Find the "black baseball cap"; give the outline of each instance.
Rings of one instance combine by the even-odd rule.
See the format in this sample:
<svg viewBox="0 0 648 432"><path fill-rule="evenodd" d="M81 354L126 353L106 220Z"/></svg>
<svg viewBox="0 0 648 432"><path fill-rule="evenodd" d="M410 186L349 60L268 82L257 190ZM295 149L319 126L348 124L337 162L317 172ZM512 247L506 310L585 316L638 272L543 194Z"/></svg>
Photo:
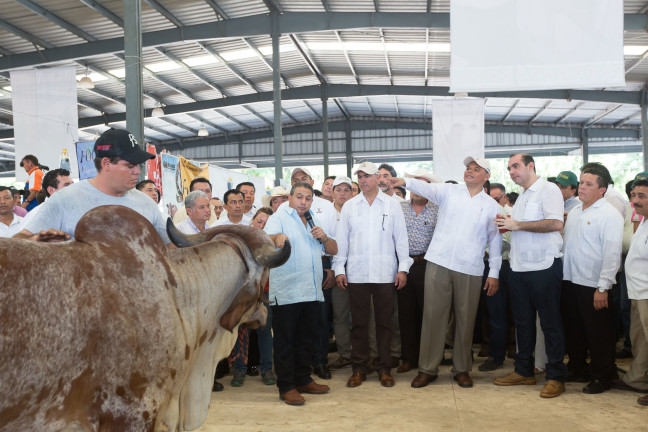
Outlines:
<svg viewBox="0 0 648 432"><path fill-rule="evenodd" d="M139 165L143 163L147 160L155 158L156 156L141 149L134 135L126 130L112 128L102 133L95 143L94 148L96 156L101 158L106 157L118 157L125 160L130 163Z"/></svg>

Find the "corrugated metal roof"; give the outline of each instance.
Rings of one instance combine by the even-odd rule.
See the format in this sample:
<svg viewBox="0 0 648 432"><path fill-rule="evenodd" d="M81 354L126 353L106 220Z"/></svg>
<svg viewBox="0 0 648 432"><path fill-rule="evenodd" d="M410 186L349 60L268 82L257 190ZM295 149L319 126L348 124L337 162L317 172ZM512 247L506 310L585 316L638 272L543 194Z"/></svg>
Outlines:
<svg viewBox="0 0 648 432"><path fill-rule="evenodd" d="M293 89L321 84L308 63L319 70L327 84L357 84L352 68L361 84L409 86L449 86L450 52L424 50L427 36L430 44L450 44L449 29L363 28L352 30L307 32L295 35L308 59L304 58L288 35L281 35L281 71L287 86ZM178 67L149 74L144 74L145 107L152 109L160 99L168 106L222 98L219 88L229 97L249 95L258 91L270 94L272 90L271 53L271 36L264 35L255 37L176 42L158 48L146 47L143 52L144 65L154 70L162 64L174 62L163 51L184 61L210 56L200 43L227 59L229 66L215 61L193 66L191 71ZM584 125L596 119L591 127L636 127L640 124L639 105L561 99L552 101L543 99L488 98L485 113L487 121L551 125ZM122 79L125 62L117 55L102 54L77 61L62 61L57 64L75 64L78 75L85 72L84 62L105 72L115 71L116 80L97 79L95 91L79 89L79 117L95 117L100 113L123 113L125 108L119 101L126 96ZM327 0L273 0L282 12L323 12L326 4L331 12L427 12L449 13L449 1L403 0ZM337 98L353 118L429 118L431 114L430 97L397 95L393 96L344 97ZM46 46L61 47L83 43L85 39L11 0L0 0L2 19L44 41ZM105 16L75 0L38 0L39 5L89 35L90 39L109 39L123 36L123 29ZM268 128L268 124L241 106L229 106L220 110L239 123L210 110L198 112L198 117L231 132ZM157 0L184 26L213 22L219 19L215 10L204 0ZM282 119L285 124L318 122L321 114L321 101L317 97L308 101L284 101ZM263 0L216 0L227 19L268 14L269 10ZM648 61L640 61L641 53L625 56L625 67L633 69L628 73L626 90L639 91L648 79ZM142 31L147 32L177 28L173 22L144 1L142 5ZM11 55L32 52L36 49L31 41L0 28L0 49ZM146 119L148 125L181 137L190 137L193 133L160 119ZM11 115L10 96L0 94L0 131L10 129ZM625 46L648 46L648 31L625 31ZM193 130L200 128L200 119L178 113L168 118ZM258 102L247 105L269 121L274 117L271 102ZM647 13L648 8L645 1L624 0L624 13ZM122 0L105 0L100 4L123 20L124 8ZM329 118L338 119L344 116L335 103L329 102ZM155 139L167 140L171 137L148 129L146 134ZM10 84L8 77L0 75L0 88L8 88ZM390 47L402 45L385 53L383 41ZM263 51L262 58L251 48L250 44ZM221 135L220 131L208 125L211 133ZM98 124L92 130L101 131L104 126ZM173 88L186 92L190 98Z"/></svg>

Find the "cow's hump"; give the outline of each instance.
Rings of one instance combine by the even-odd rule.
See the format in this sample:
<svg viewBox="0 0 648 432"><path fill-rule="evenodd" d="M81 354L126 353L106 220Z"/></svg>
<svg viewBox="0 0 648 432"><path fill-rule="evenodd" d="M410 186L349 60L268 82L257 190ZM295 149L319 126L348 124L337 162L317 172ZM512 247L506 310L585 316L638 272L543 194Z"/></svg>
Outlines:
<svg viewBox="0 0 648 432"><path fill-rule="evenodd" d="M94 208L85 214L79 221L75 230L75 240L88 244L103 243L118 243L131 242L139 240L158 249L164 248L164 244L151 223L144 217L137 212L127 207L115 205L107 205Z"/></svg>

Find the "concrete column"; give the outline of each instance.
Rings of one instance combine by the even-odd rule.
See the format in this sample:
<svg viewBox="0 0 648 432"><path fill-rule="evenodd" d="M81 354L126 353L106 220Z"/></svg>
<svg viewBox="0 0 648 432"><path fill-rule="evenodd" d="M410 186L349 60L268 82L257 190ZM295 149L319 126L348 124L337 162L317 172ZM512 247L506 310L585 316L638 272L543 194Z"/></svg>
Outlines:
<svg viewBox="0 0 648 432"><path fill-rule="evenodd" d="M648 107L644 104L642 104L641 109L641 130L642 140L643 162L643 167L644 171L648 169L648 118L647 109Z"/></svg>
<svg viewBox="0 0 648 432"><path fill-rule="evenodd" d="M322 140L324 172L324 177L329 177L329 157L328 134L328 100L326 96L326 88L324 87L322 99Z"/></svg>
<svg viewBox="0 0 648 432"><path fill-rule="evenodd" d="M345 148L346 158L347 176L352 178L353 161L352 146L352 138L350 122L348 120L344 123L346 124L345 131Z"/></svg>
<svg viewBox="0 0 648 432"><path fill-rule="evenodd" d="M583 164L587 164L589 160L589 139L587 129L584 129L581 134L582 153L583 159Z"/></svg>
<svg viewBox="0 0 648 432"><path fill-rule="evenodd" d="M143 126L143 120L144 110L143 106L142 57L141 14L141 0L124 0L124 41L125 63L126 117L126 127L130 133L134 135L142 148L145 149Z"/></svg>

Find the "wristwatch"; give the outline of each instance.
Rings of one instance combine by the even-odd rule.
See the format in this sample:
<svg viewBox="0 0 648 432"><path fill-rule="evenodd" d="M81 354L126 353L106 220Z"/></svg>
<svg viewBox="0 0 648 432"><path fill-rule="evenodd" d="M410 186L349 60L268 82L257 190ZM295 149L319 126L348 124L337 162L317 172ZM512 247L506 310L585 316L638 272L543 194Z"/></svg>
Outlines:
<svg viewBox="0 0 648 432"><path fill-rule="evenodd" d="M601 287L598 287L597 290L601 293L605 293L607 290Z"/></svg>

